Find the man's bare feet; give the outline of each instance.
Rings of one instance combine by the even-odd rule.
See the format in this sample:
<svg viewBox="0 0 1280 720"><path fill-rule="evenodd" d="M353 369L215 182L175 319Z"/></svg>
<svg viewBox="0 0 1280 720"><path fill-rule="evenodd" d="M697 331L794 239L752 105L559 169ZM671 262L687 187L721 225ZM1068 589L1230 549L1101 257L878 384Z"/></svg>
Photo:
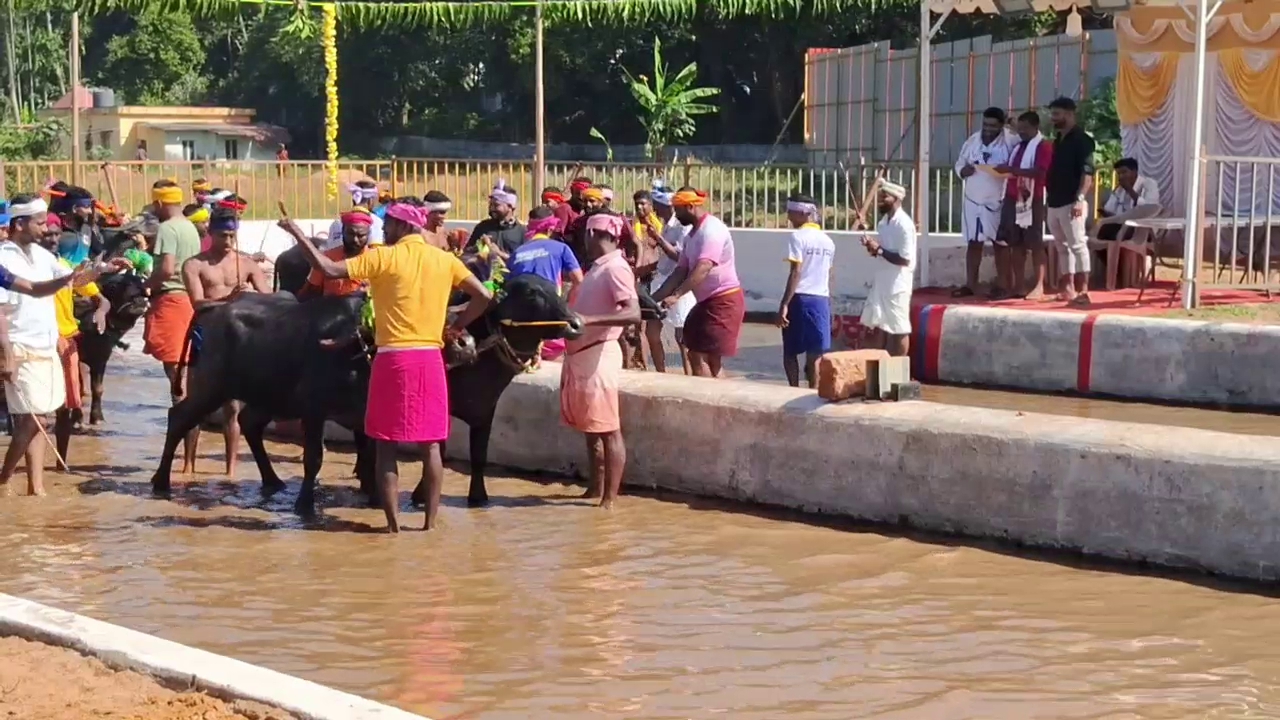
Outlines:
<svg viewBox="0 0 1280 720"><path fill-rule="evenodd" d="M592 499L601 498L603 493L601 489L595 488L588 488L581 496L582 498L587 499Z"/></svg>
<svg viewBox="0 0 1280 720"><path fill-rule="evenodd" d="M614 500L612 499L602 499L599 505L600 508L604 510L613 510Z"/></svg>
<svg viewBox="0 0 1280 720"><path fill-rule="evenodd" d="M47 493L43 485L37 485L39 486L28 484L28 496L41 497L47 496Z"/></svg>
<svg viewBox="0 0 1280 720"><path fill-rule="evenodd" d="M194 464L188 464L184 463L180 472L180 474L185 475L191 475L195 474L195 469Z"/></svg>
<svg viewBox="0 0 1280 720"><path fill-rule="evenodd" d="M0 497L10 497L12 493L9 482L0 483Z"/></svg>
<svg viewBox="0 0 1280 720"><path fill-rule="evenodd" d="M1037 286L1023 296L1026 300L1037 301L1043 301L1046 297L1042 287Z"/></svg>

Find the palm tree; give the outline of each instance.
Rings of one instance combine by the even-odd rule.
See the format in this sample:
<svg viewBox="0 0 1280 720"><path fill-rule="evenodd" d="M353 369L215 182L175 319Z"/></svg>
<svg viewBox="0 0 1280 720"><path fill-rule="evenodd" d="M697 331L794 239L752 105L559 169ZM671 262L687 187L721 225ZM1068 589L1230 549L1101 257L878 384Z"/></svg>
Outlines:
<svg viewBox="0 0 1280 720"><path fill-rule="evenodd" d="M666 149L669 145L682 142L694 134L696 127L694 116L718 112L718 106L698 101L719 94L720 89L711 87L691 87L697 78L697 63L692 61L672 77L662 58L660 39L655 36L653 46L653 81L643 74L636 78L624 69L632 94L642 109L641 121L647 133L646 152L655 162L664 162Z"/></svg>

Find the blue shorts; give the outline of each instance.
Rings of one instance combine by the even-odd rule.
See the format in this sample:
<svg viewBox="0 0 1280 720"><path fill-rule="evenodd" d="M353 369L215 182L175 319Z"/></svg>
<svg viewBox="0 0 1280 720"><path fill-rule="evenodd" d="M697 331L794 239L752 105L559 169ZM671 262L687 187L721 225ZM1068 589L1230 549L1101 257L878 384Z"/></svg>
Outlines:
<svg viewBox="0 0 1280 720"><path fill-rule="evenodd" d="M782 329L783 351L785 356L796 356L802 354L818 355L829 351L831 344L831 322L830 299L824 296L795 294L788 305L788 326Z"/></svg>

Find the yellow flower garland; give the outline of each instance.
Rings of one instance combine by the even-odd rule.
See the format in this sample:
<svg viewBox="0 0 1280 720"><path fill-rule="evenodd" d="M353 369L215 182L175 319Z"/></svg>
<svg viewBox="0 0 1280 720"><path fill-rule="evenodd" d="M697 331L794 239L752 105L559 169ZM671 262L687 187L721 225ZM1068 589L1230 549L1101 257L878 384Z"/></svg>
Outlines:
<svg viewBox="0 0 1280 720"><path fill-rule="evenodd" d="M322 6L323 10L322 37L323 57L326 70L326 117L325 132L326 144L327 194L330 200L335 200L338 196L337 170L338 166L338 119L339 105L337 79L338 70L336 41L337 33L337 17L336 4L327 3Z"/></svg>

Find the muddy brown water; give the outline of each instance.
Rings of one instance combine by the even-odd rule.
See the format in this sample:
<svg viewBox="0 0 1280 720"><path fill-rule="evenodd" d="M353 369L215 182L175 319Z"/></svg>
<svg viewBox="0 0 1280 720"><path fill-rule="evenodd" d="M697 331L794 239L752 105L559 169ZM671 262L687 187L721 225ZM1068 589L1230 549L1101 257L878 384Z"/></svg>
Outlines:
<svg viewBox="0 0 1280 720"><path fill-rule="evenodd" d="M607 718L646 720L731 717L737 720L888 718L1139 718L1280 717L1280 656L1275 651L1280 604L1254 586L1217 584L1192 576L1141 574L1123 566L1082 564L1060 556L1027 554L997 545L812 524L803 518L691 498L627 496L612 514L580 503L570 486L499 477L489 484L495 506L478 511L464 507L465 477L450 472L440 532L385 536L380 512L357 507L347 453L328 454L324 516L310 525L291 514L300 468L297 447L271 446L290 491L264 503L247 457L237 481L219 477L221 441L207 434L198 477L176 478L173 500L152 499L147 492L164 425L165 385L149 362L132 356L117 364L109 385L106 428L72 440L74 477L53 476L48 498L0 498L0 589L351 691L438 719Z"/></svg>

